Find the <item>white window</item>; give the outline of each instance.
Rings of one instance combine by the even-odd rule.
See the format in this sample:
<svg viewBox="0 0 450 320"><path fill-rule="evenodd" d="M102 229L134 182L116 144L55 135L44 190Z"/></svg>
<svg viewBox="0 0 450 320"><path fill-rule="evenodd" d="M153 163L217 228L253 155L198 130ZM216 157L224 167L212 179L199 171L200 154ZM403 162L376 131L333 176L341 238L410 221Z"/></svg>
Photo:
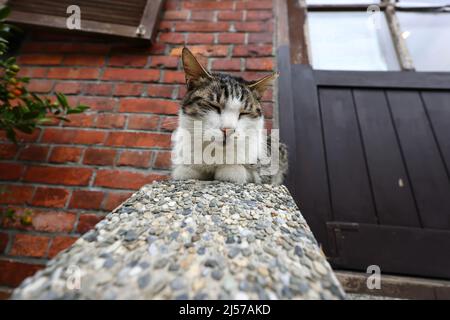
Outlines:
<svg viewBox="0 0 450 320"><path fill-rule="evenodd" d="M397 15L398 16L402 32L402 36L405 40L410 54L413 60L416 71L450 71L450 13L427 13L405 12L398 12Z"/></svg>
<svg viewBox="0 0 450 320"><path fill-rule="evenodd" d="M340 70L379 71L400 70L395 51L386 20L383 13L379 12L371 16L364 12L310 12L308 15L308 20L310 44L310 55L313 67L317 69Z"/></svg>

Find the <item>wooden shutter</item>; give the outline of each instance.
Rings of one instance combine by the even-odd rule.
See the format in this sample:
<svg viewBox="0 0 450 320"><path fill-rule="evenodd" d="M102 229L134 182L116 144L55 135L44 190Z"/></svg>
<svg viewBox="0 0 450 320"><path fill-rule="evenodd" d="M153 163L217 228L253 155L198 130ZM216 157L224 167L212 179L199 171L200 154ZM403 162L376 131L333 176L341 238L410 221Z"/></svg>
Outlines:
<svg viewBox="0 0 450 320"><path fill-rule="evenodd" d="M71 15L66 13L67 8L71 5L79 5L81 13L81 30L73 30L84 32L111 35L129 38L147 40L151 40L156 33L158 17L162 7L163 0L77 0L42 0L38 1L30 0L9 0L6 4L12 9L8 21L27 25L56 28L70 31L66 25L66 19Z"/></svg>

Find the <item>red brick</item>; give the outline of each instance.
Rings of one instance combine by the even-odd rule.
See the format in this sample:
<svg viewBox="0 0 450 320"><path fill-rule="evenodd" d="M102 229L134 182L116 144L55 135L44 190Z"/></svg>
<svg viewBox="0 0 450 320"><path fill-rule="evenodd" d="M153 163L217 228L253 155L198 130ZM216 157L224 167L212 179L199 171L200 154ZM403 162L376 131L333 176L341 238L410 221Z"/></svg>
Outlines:
<svg viewBox="0 0 450 320"><path fill-rule="evenodd" d="M77 185L87 185L92 174L92 170L85 168L52 167L44 166L31 166L27 168L24 177L24 181L33 182L38 182L52 184Z"/></svg>
<svg viewBox="0 0 450 320"><path fill-rule="evenodd" d="M217 17L220 20L228 21L231 20L238 21L242 20L243 16L243 12L241 11L219 11Z"/></svg>
<svg viewBox="0 0 450 320"><path fill-rule="evenodd" d="M160 77L160 70L134 69L127 69L109 68L106 69L102 78L104 80L115 80L130 81L134 81L149 82L158 81Z"/></svg>
<svg viewBox="0 0 450 320"><path fill-rule="evenodd" d="M46 128L42 137L41 142L51 143L74 144L97 144L101 143L105 140L106 134L104 131L87 130L67 129L57 128Z"/></svg>
<svg viewBox="0 0 450 320"><path fill-rule="evenodd" d="M179 59L177 57L167 56L152 56L151 61L151 66L154 67L174 68L177 68Z"/></svg>
<svg viewBox="0 0 450 320"><path fill-rule="evenodd" d="M222 33L221 35L220 33L218 39L219 43L228 44L243 44L245 41L245 33Z"/></svg>
<svg viewBox="0 0 450 320"><path fill-rule="evenodd" d="M52 89L53 85L53 81L38 79L31 79L27 87L27 88L30 92L39 93L49 93Z"/></svg>
<svg viewBox="0 0 450 320"><path fill-rule="evenodd" d="M126 200L132 195L132 192L109 192L106 201L104 202L103 209L109 211L111 211L121 204Z"/></svg>
<svg viewBox="0 0 450 320"><path fill-rule="evenodd" d="M158 25L158 31L163 32L167 32L172 30L173 29L173 25L172 21L166 21L162 20Z"/></svg>
<svg viewBox="0 0 450 320"><path fill-rule="evenodd" d="M165 54L166 49L166 45L163 43L158 43L158 42L151 45L150 48L149 54L154 54L152 55L159 54Z"/></svg>
<svg viewBox="0 0 450 320"><path fill-rule="evenodd" d="M179 86L178 98L181 99L183 99L187 91L187 90L186 86Z"/></svg>
<svg viewBox="0 0 450 320"><path fill-rule="evenodd" d="M248 70L269 71L273 70L274 67L272 58L248 58L246 61L246 69Z"/></svg>
<svg viewBox="0 0 450 320"><path fill-rule="evenodd" d="M37 128L35 129L34 129L33 133L29 134L21 132L17 130L15 131L16 133L16 138L18 142L35 142L38 138L40 135L41 128ZM0 132L1 134L1 130Z"/></svg>
<svg viewBox="0 0 450 320"><path fill-rule="evenodd" d="M120 105L119 112L147 112L163 114L178 114L178 103L170 100L155 99L143 98L130 98L128 99L121 99Z"/></svg>
<svg viewBox="0 0 450 320"><path fill-rule="evenodd" d="M82 114L72 114L67 117L68 121L63 122L63 126L66 127L93 127L95 122L96 115L94 114L80 113Z"/></svg>
<svg viewBox="0 0 450 320"><path fill-rule="evenodd" d="M166 178L166 176L158 174L148 173L141 173L129 171L121 170L99 170L96 177L95 181L95 185L105 187L121 189L132 189L136 190L144 185L152 182L156 180L162 180Z"/></svg>
<svg viewBox="0 0 450 320"><path fill-rule="evenodd" d="M69 55L64 58L63 63L64 65L91 66L100 66L104 65L105 61L104 57L97 55Z"/></svg>
<svg viewBox="0 0 450 320"><path fill-rule="evenodd" d="M213 44L214 42L214 34L202 33L190 33L188 34L187 43L190 44Z"/></svg>
<svg viewBox="0 0 450 320"><path fill-rule="evenodd" d="M182 44L185 42L185 38L184 34L180 33L168 32L166 33L161 33L159 37L159 41L163 43L176 44Z"/></svg>
<svg viewBox="0 0 450 320"><path fill-rule="evenodd" d="M272 33L250 33L248 37L248 43L251 44L256 43L254 44L272 43L273 41L273 37Z"/></svg>
<svg viewBox="0 0 450 320"><path fill-rule="evenodd" d="M248 22L237 22L234 24L236 31L243 32L259 32L270 31L272 27L271 28L271 23L264 23L260 21L252 21Z"/></svg>
<svg viewBox="0 0 450 320"><path fill-rule="evenodd" d="M49 258L53 258L54 257L60 252L66 249L72 245L77 239L78 238L72 237L60 236L56 236L53 240L48 253Z"/></svg>
<svg viewBox="0 0 450 320"><path fill-rule="evenodd" d="M9 254L13 256L22 256L39 258L41 257L45 257L46 253L49 243L50 238L43 236L38 236L26 234L16 234L14 237L12 247Z"/></svg>
<svg viewBox="0 0 450 320"><path fill-rule="evenodd" d="M112 84L104 83L89 83L84 86L84 93L88 95L93 95L108 96L112 95L113 88Z"/></svg>
<svg viewBox="0 0 450 320"><path fill-rule="evenodd" d="M54 89L56 93L57 92L58 92L66 94L78 94L81 92L82 84L78 82L60 82L56 84Z"/></svg>
<svg viewBox="0 0 450 320"><path fill-rule="evenodd" d="M116 56L111 56L109 60L109 65L112 66L125 66L138 67L142 67L146 65L148 59L147 55L114 55Z"/></svg>
<svg viewBox="0 0 450 320"><path fill-rule="evenodd" d="M2 254L4 253L9 241L9 236L8 234L4 232L0 232L0 254Z"/></svg>
<svg viewBox="0 0 450 320"><path fill-rule="evenodd" d="M228 52L228 46L224 45L196 45L194 46L189 46L190 51L196 56L198 60L200 54L200 56L211 57L218 57L227 56ZM183 47L176 47L170 51L170 55L175 56L181 56L181 54Z"/></svg>
<svg viewBox="0 0 450 320"><path fill-rule="evenodd" d="M191 20L194 21L213 21L214 19L214 14L209 11L197 11L197 10L191 12Z"/></svg>
<svg viewBox="0 0 450 320"><path fill-rule="evenodd" d="M168 131L173 131L177 128L178 124L178 117L164 117L161 122L161 127L160 125L161 130Z"/></svg>
<svg viewBox="0 0 450 320"><path fill-rule="evenodd" d="M163 82L167 83L171 83L184 84L185 82L185 76L184 72L178 71L165 71L164 76Z"/></svg>
<svg viewBox="0 0 450 320"><path fill-rule="evenodd" d="M169 134L154 133L138 132L111 132L106 142L106 145L114 146L133 147L143 148L154 147L158 147L169 148L171 143L171 138Z"/></svg>
<svg viewBox="0 0 450 320"><path fill-rule="evenodd" d="M171 152L167 151L159 151L157 154L154 166L159 169L169 169L171 166Z"/></svg>
<svg viewBox="0 0 450 320"><path fill-rule="evenodd" d="M122 83L120 84L116 84L115 91L114 95L121 96L138 96L142 94L144 86L142 84L126 83Z"/></svg>
<svg viewBox="0 0 450 320"><path fill-rule="evenodd" d="M215 70L224 70L239 71L241 68L241 63L240 59L228 59L224 60L214 60L212 64L212 69Z"/></svg>
<svg viewBox="0 0 450 320"><path fill-rule="evenodd" d="M79 221L77 227L77 232L82 234L87 232L95 227L96 224L104 218L105 217L94 215L96 214L81 214L79 218Z"/></svg>
<svg viewBox="0 0 450 320"><path fill-rule="evenodd" d="M0 143L0 159L5 160L14 158L18 150L18 146L14 144L6 144L2 143L1 145Z"/></svg>
<svg viewBox="0 0 450 320"><path fill-rule="evenodd" d="M11 260L0 260L0 285L5 286L16 287L26 278L32 275L45 266L40 265L18 262Z"/></svg>
<svg viewBox="0 0 450 320"><path fill-rule="evenodd" d="M19 159L21 160L36 161L44 161L47 157L49 147L45 146L31 145L26 145L21 151L19 155Z"/></svg>
<svg viewBox="0 0 450 320"><path fill-rule="evenodd" d="M248 11L247 13L246 20L251 21L249 20L263 21L268 20L272 18L272 11L266 11L258 10L256 11Z"/></svg>
<svg viewBox="0 0 450 320"><path fill-rule="evenodd" d="M15 208L15 219L4 219L2 223L2 227L8 229L14 229L31 231L52 232L71 232L73 228L76 219L76 215L73 213L57 211L52 211L37 209L29 209L19 207L21 208ZM31 218L31 224L26 224L22 223L21 218L26 215L26 216Z"/></svg>
<svg viewBox="0 0 450 320"><path fill-rule="evenodd" d="M57 146L53 148L49 161L53 163L67 163L71 162L75 163L79 162L81 156L82 150L81 148L69 147L61 147Z"/></svg>
<svg viewBox="0 0 450 320"><path fill-rule="evenodd" d="M0 163L0 180L18 180L22 176L23 168L24 168L22 165L14 163Z"/></svg>
<svg viewBox="0 0 450 320"><path fill-rule="evenodd" d="M210 22L196 21L194 22L175 22L175 31L180 32L222 32L229 31L231 25L227 22Z"/></svg>
<svg viewBox="0 0 450 320"><path fill-rule="evenodd" d="M251 1L241 1L236 3L236 9L272 9L273 3L272 5L272 0L255 0Z"/></svg>
<svg viewBox="0 0 450 320"><path fill-rule="evenodd" d="M189 11L187 10L177 11L179 10L168 10L164 12L164 20L185 20L187 19L189 15Z"/></svg>
<svg viewBox="0 0 450 320"><path fill-rule="evenodd" d="M263 112L265 117L268 118L272 118L273 116L273 104L271 103L264 103L263 106Z"/></svg>
<svg viewBox="0 0 450 320"><path fill-rule="evenodd" d="M33 194L34 187L28 186L2 185L2 188L6 188L6 189L0 198L0 204L26 204L30 202Z"/></svg>
<svg viewBox="0 0 450 320"><path fill-rule="evenodd" d="M136 116L130 116L128 122L128 129L141 130L156 130L158 127L159 120L159 116L143 116L140 115Z"/></svg>
<svg viewBox="0 0 450 320"><path fill-rule="evenodd" d="M76 214L58 211L41 211L33 210L32 223L32 228L37 231L46 232L72 232L76 219Z"/></svg>
<svg viewBox="0 0 450 320"><path fill-rule="evenodd" d="M149 85L147 89L147 92L148 96L153 97L158 97L171 98L172 96L173 91L175 87L170 85Z"/></svg>
<svg viewBox="0 0 450 320"><path fill-rule="evenodd" d="M18 72L18 76L23 77L43 78L46 77L48 70L48 68L36 67L22 67L19 73Z"/></svg>
<svg viewBox="0 0 450 320"><path fill-rule="evenodd" d="M80 97L79 102L81 104L82 104L86 105L90 107L90 110L97 111L111 111L113 110L116 103L115 99L113 98L99 97Z"/></svg>
<svg viewBox="0 0 450 320"><path fill-rule="evenodd" d="M119 166L131 166L136 167L147 168L149 167L152 154L150 151L123 151L121 154L117 164Z"/></svg>
<svg viewBox="0 0 450 320"><path fill-rule="evenodd" d="M94 79L99 79L99 69L95 68L53 68L49 70L47 77L51 79L72 79L70 80L78 79L87 79L85 80Z"/></svg>
<svg viewBox="0 0 450 320"><path fill-rule="evenodd" d="M263 101L271 101L272 103L273 99L273 90L270 88L268 88L264 93L263 98L262 96Z"/></svg>
<svg viewBox="0 0 450 320"><path fill-rule="evenodd" d="M64 207L67 200L69 196L69 192L66 190L61 188L57 188L37 187L35 194L31 203L32 205L37 206L60 208Z"/></svg>
<svg viewBox="0 0 450 320"><path fill-rule="evenodd" d="M199 10L228 10L233 9L233 2L231 1L215 1L203 0L201 1L184 1L183 4L184 8L188 9Z"/></svg>
<svg viewBox="0 0 450 320"><path fill-rule="evenodd" d="M272 131L273 125L272 120L266 120L265 123L265 127L268 131L268 134L270 134L271 129Z"/></svg>
<svg viewBox="0 0 450 320"><path fill-rule="evenodd" d="M32 55L23 55L19 56L18 61L18 63L25 65L60 65L63 58L62 55L40 54L34 54Z"/></svg>
<svg viewBox="0 0 450 320"><path fill-rule="evenodd" d="M116 114L112 114L102 113L104 114L99 114L96 121L96 127L101 128L123 128L125 123L126 118L124 115Z"/></svg>
<svg viewBox="0 0 450 320"><path fill-rule="evenodd" d="M112 149L87 149L85 152L83 163L89 165L106 165L110 166L114 164L115 157L116 155L116 151Z"/></svg>
<svg viewBox="0 0 450 320"><path fill-rule="evenodd" d="M110 49L110 45L105 43L85 43L85 44L78 42L69 43L57 42L50 43L40 41L42 42L25 42L21 50L23 52L38 52L40 53L45 52L72 53L76 52L83 53L89 52L90 53L107 53ZM67 40L67 36L63 34L64 39L59 40Z"/></svg>
<svg viewBox="0 0 450 320"><path fill-rule="evenodd" d="M273 73L269 72L251 71L247 71L239 74L237 74L249 81L255 81L260 79Z"/></svg>
<svg viewBox="0 0 450 320"><path fill-rule="evenodd" d="M73 208L84 209L99 209L103 200L104 196L104 192L99 191L81 190L75 190L73 192L69 207Z"/></svg>

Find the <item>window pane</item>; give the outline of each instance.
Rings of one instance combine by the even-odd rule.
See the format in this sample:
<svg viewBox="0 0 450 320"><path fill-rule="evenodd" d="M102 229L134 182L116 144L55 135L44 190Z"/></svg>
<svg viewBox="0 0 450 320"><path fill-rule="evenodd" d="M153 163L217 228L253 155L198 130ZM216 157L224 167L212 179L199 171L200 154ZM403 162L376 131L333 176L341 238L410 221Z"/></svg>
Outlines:
<svg viewBox="0 0 450 320"><path fill-rule="evenodd" d="M380 71L395 70L399 70L399 65L385 17L383 13L379 13L371 16L364 12L309 12L308 17L312 66L316 69L343 70Z"/></svg>
<svg viewBox="0 0 450 320"><path fill-rule="evenodd" d="M308 5L327 4L335 5L336 4L376 4L380 3L380 0L306 0L306 4Z"/></svg>
<svg viewBox="0 0 450 320"><path fill-rule="evenodd" d="M402 37L406 39L407 45L413 60L416 70L421 71L450 71L450 13L425 13L397 12L402 32Z"/></svg>
<svg viewBox="0 0 450 320"><path fill-rule="evenodd" d="M450 5L450 0L404 0L400 0L399 2L399 6L404 7L430 7L441 6Z"/></svg>

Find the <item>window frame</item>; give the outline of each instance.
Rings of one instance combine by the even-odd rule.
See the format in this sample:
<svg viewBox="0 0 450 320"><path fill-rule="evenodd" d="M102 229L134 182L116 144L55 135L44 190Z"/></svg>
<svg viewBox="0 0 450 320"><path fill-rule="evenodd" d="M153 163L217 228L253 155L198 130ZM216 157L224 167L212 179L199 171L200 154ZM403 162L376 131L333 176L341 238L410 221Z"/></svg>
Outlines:
<svg viewBox="0 0 450 320"><path fill-rule="evenodd" d="M373 4L307 4L307 0L287 0L286 8L288 20L291 61L292 64L306 64L311 65L310 52L310 41L308 31L307 21L309 12L321 12L325 11L329 12L350 11L367 11L368 7L372 5L376 5L380 8L380 12L383 12L386 18L388 27L401 71L416 71L412 56L409 51L406 41L402 36L402 32L396 12L442 12L444 7L431 4L427 6L418 7L401 5L397 0L380 0L379 3ZM301 29L301 32L296 31Z"/></svg>
<svg viewBox="0 0 450 320"><path fill-rule="evenodd" d="M163 6L165 0L147 0L144 9L140 18L140 22L137 26L133 26L117 23L109 23L98 21L91 19L84 19L82 14L82 30L69 30L66 26L66 20L68 16L60 16L15 10L11 10L10 16L6 20L10 22L26 26L34 26L54 29L69 32L89 34L97 34L107 36L112 36L140 41L153 41L156 35L158 22ZM0 0L0 5L8 5L8 0Z"/></svg>

